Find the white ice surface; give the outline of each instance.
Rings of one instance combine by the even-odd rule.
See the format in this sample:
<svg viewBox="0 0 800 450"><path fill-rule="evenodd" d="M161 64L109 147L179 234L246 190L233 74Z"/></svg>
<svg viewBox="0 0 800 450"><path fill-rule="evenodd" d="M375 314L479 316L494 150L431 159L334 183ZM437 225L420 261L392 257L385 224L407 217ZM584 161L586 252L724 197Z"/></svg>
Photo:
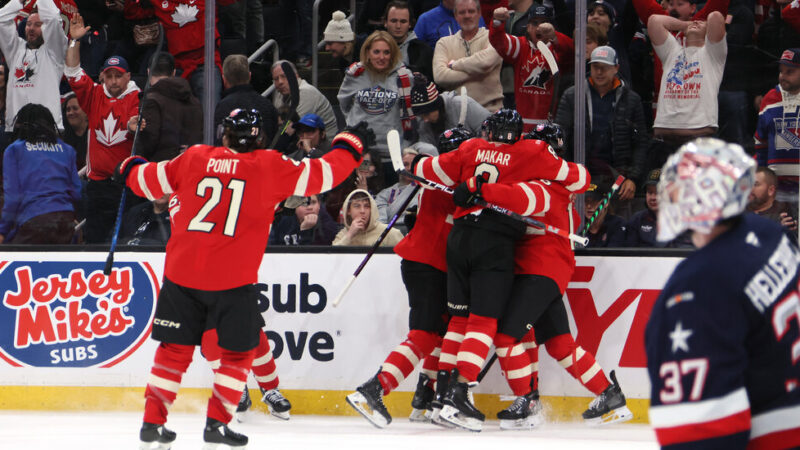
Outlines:
<svg viewBox="0 0 800 450"><path fill-rule="evenodd" d="M637 424L618 424L597 428L588 427L581 423L550 423L532 431L500 431L497 421L487 421L481 433L446 430L427 424L414 424L399 416L386 429L378 430L360 417L294 416L286 422L256 411L248 412L243 423L232 422L231 428L250 436L249 449L313 450L318 449L375 450L474 449L486 450L517 449L601 450L650 449L658 448L653 431L649 426ZM0 449L7 450L109 450L137 448L142 414L122 412L103 413L0 411ZM167 426L178 434L173 450L199 450L202 446L202 428L206 419L200 414L175 414L170 415Z"/></svg>

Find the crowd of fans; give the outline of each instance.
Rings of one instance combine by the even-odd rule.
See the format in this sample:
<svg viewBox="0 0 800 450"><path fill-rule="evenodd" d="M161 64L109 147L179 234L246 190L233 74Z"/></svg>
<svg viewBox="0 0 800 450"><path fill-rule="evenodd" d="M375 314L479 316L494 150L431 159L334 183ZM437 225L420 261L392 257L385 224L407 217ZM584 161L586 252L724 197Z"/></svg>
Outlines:
<svg viewBox="0 0 800 450"><path fill-rule="evenodd" d="M484 118L501 108L516 108L523 117L526 131L550 120L563 127L565 159L574 160L576 143L584 141L584 160L595 186L585 197L590 247L654 247L659 169L676 148L697 137L713 135L744 146L760 166L748 209L777 221L796 235L800 139L800 0L640 0L595 0L588 4L585 43L575 42L574 2L562 0L371 0L358 3L354 27L342 11L326 11L320 31L332 59L323 64L344 76L334 102L301 76L317 46L311 42L311 0L217 0L217 45L214 64L215 90L204 90L204 1L86 0L8 0L0 10L0 147L3 151L3 199L0 238L4 243L108 243L123 190L110 180L114 167L133 151L151 161L169 160L203 139L202 114L213 114L216 138L222 119L236 107L260 110L269 142L293 159L316 158L328 151L328 141L345 125L367 120L378 138L372 150L347 180L323 196L287 199L271 233L270 245L370 245L396 213L401 218L384 243L391 246L414 224L415 201L402 211L399 206L416 192L414 184L397 176L390 163L385 134L392 129L402 131L405 163L419 153L435 154L439 134L458 125L478 135ZM148 202L129 193L120 243L134 245L163 245L169 237L169 198ZM283 58L269 68L275 90L268 99L254 89L247 55L270 37L277 38ZM298 78L299 103L290 117L290 85L282 63L290 64ZM586 102L584 136L575 136L573 114L576 101ZM620 174L624 179L609 205L590 220ZM573 67L576 45L585 45L586 67ZM220 47L237 39L245 43L241 51L222 55ZM216 111L204 113L202 99L208 94L216 98ZM278 13L283 24L274 30L267 10ZM691 246L681 236L667 247ZM576 99L577 83L584 85L585 99ZM164 38L163 52L155 53L158 39Z"/></svg>

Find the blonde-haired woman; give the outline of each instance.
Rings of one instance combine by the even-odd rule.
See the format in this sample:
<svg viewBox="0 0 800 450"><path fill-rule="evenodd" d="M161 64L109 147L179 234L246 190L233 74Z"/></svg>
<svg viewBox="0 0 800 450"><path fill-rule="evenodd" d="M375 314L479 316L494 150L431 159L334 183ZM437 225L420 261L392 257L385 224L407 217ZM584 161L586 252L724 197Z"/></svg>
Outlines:
<svg viewBox="0 0 800 450"><path fill-rule="evenodd" d="M350 66L347 71L337 97L348 126L366 120L375 133L377 142L372 148L379 152L386 181L390 185L397 181L397 175L392 171L385 134L392 129L400 131L412 132L412 122L410 95L413 78L411 71L403 65L401 52L393 37L385 31L374 31L363 43L360 54L361 61Z"/></svg>

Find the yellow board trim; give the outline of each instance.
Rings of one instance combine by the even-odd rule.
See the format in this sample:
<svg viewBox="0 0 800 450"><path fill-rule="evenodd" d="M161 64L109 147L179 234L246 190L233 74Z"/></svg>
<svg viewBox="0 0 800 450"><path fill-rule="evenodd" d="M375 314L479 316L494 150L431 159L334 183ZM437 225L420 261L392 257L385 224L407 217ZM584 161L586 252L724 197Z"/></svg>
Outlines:
<svg viewBox="0 0 800 450"><path fill-rule="evenodd" d="M87 411L144 411L144 388L118 387L28 386L0 386L0 410ZM358 416L356 412L346 404L345 397L352 391L308 390L281 390L292 405L291 414L335 415ZM542 396L543 410L549 421L577 421L592 399L588 397L568 397ZM177 400L169 410L173 412L204 413L211 390L200 388L181 388ZM384 398L391 415L396 418L407 417L411 412L412 392L395 392ZM495 394L474 394L476 406L492 420L496 413L508 406L510 402L500 400L500 396ZM643 399L627 399L627 405L635 417L631 423L647 423L647 411L650 401ZM260 400L260 392L255 389L250 389L254 409L267 413L267 408Z"/></svg>

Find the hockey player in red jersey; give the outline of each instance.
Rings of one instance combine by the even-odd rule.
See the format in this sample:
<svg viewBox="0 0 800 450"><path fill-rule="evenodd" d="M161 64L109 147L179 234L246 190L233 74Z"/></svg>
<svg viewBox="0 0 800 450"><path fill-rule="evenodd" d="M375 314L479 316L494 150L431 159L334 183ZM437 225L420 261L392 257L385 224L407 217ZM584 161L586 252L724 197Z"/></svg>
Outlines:
<svg viewBox="0 0 800 450"><path fill-rule="evenodd" d="M433 399L433 379L436 375L439 362L439 350L447 325L446 289L447 283L446 242L452 226L452 216L455 206L450 195L441 191L425 189L420 194L416 221L409 233L393 249L401 258L401 274L408 293L409 305L409 332L406 340L390 353L375 376L357 388L357 392L347 395L348 403L379 429L391 423L391 418L381 398L393 390L412 372L419 361L425 359L412 405L412 421L427 421L424 414ZM440 137L438 147L440 154L445 154L473 136L464 127L445 131Z"/></svg>
<svg viewBox="0 0 800 450"><path fill-rule="evenodd" d="M371 132L365 122L347 129L333 139L332 150L321 158L293 161L275 150L260 150L264 140L261 115L256 111L236 110L223 121L223 147L195 145L173 160L150 164L140 157L132 156L124 160L115 171L115 179L125 182L138 195L152 200L171 193L172 235L167 245L163 284L159 294L152 333L154 339L160 341L145 394L145 413L140 435L141 444L170 444L176 435L164 427L169 408L175 399L183 374L191 362L195 346L200 345L203 331L216 328L221 351L220 366L215 372L213 392L208 404L204 441L210 444L225 444L237 449L246 445L248 438L227 428L242 393L264 322L258 308L258 294L254 285L276 205L290 195L306 196L327 190L341 182L357 167Z"/></svg>
<svg viewBox="0 0 800 450"><path fill-rule="evenodd" d="M447 333L455 339L443 341L442 353L457 354L457 360L440 415L443 420L474 431L480 431L485 416L473 406L468 397L468 389L475 384L497 329L497 320L505 309L514 277L514 243L525 234L525 224L493 211L458 207L454 215L454 226L448 238L447 251L448 275L448 309L451 315ZM563 182L567 186L582 185L589 176L583 167L563 160L543 141L518 141L522 133L522 119L516 111L501 110L486 119L484 132L488 140L472 139L461 145L457 151L433 158L422 158L415 166L415 173L419 176L450 186L481 176L489 183L510 183L539 179Z"/></svg>
<svg viewBox="0 0 800 450"><path fill-rule="evenodd" d="M667 449L777 449L800 448L800 293L798 287L800 268L800 251L776 223L744 211L755 180L755 162L740 146L711 138L701 138L684 145L664 165L658 185L659 207L657 240L670 241L686 230L691 230L696 250L677 266L654 304L645 332L645 347L651 387L649 417L660 446Z"/></svg>

